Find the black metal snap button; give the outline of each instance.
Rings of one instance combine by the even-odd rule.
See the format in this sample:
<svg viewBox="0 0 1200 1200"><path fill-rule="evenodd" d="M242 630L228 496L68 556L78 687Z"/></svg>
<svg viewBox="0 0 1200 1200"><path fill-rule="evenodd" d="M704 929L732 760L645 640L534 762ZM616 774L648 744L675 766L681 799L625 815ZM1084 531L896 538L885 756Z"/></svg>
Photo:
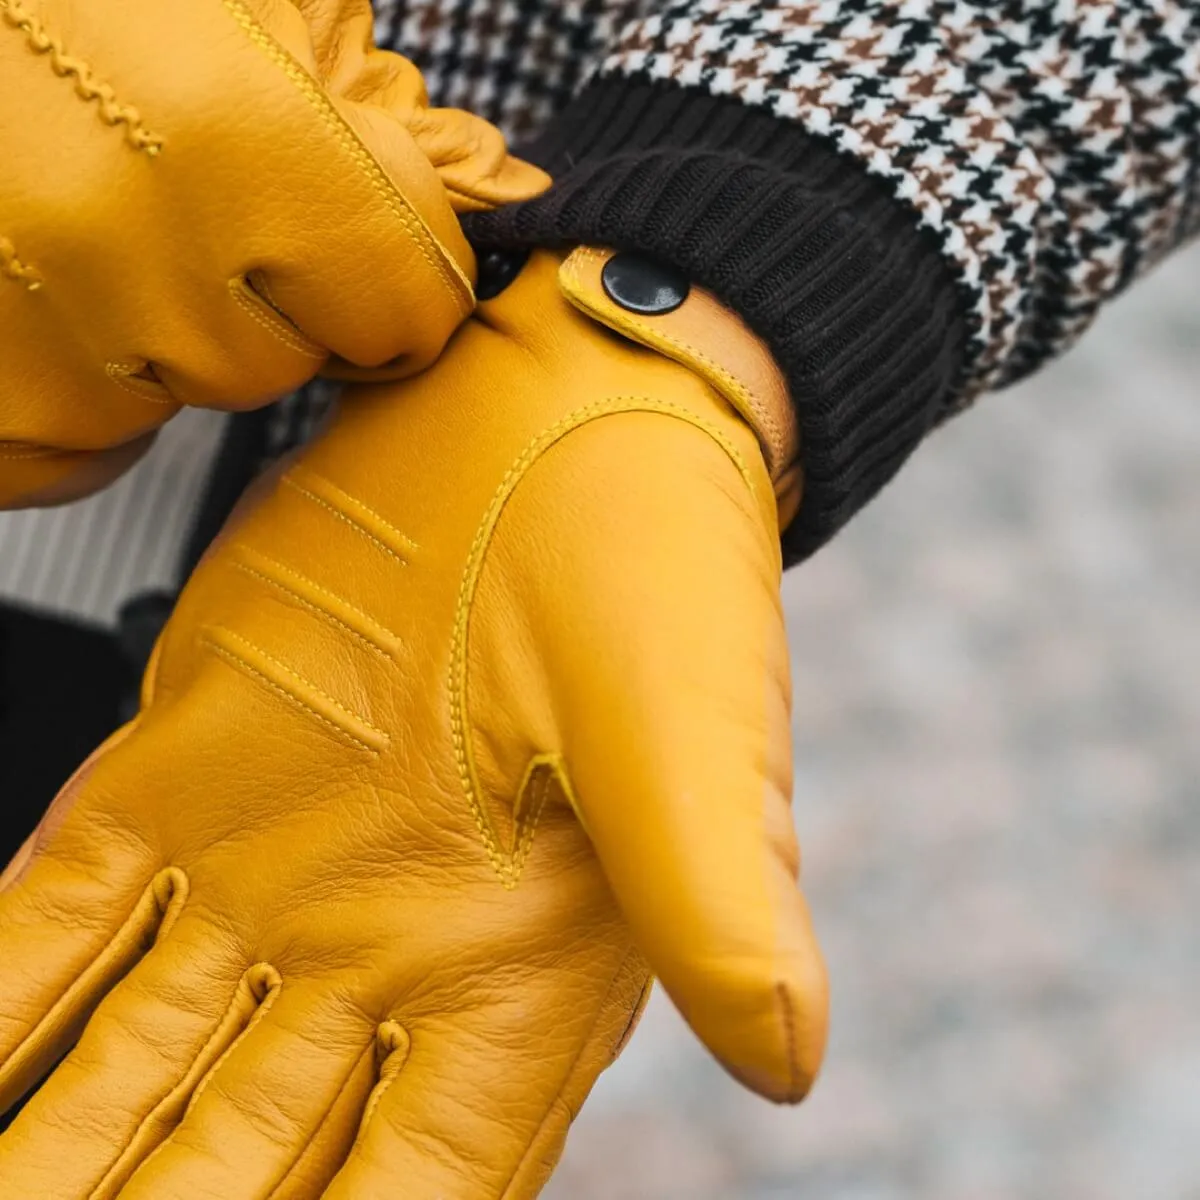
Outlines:
<svg viewBox="0 0 1200 1200"><path fill-rule="evenodd" d="M614 255L605 265L602 272L602 282L606 293L615 303L630 311L647 315L663 315L676 310L687 300L691 285L687 277L674 267L643 255L625 252Z"/></svg>
<svg viewBox="0 0 1200 1200"><path fill-rule="evenodd" d="M481 252L478 262L478 279L476 287L477 300L484 301L496 298L517 278L530 256L529 250L511 250L494 249Z"/></svg>

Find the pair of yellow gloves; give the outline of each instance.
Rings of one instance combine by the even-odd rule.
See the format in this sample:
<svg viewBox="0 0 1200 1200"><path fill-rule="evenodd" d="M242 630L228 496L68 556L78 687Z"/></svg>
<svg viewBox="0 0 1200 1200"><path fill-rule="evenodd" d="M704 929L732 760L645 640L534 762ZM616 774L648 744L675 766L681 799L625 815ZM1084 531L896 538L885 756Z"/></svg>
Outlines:
<svg viewBox="0 0 1200 1200"><path fill-rule="evenodd" d="M474 263L456 213L536 195L548 181L509 156L494 129L462 113L431 110L414 67L372 47L367 0L0 0L0 502L50 503L102 485L136 458L179 405L258 405L324 370L362 377L318 440L253 487L187 587L146 674L141 712L80 769L0 882L0 1112L47 1077L0 1141L0 1196L34 1200L520 1199L540 1191L590 1085L625 1043L655 973L710 1050L745 1084L777 1100L797 1100L812 1083L826 1038L826 981L797 879L792 820L788 658L779 599L779 530L799 498L796 436L785 386L762 343L703 290L647 315L622 303L621 259L599 249L537 253L498 298L474 305Z"/></svg>

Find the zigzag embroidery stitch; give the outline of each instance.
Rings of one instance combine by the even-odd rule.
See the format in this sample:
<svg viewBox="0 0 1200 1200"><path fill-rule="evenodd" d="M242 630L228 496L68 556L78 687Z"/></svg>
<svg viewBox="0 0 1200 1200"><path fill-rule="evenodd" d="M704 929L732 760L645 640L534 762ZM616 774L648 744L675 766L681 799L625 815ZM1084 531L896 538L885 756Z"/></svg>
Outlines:
<svg viewBox="0 0 1200 1200"><path fill-rule="evenodd" d="M98 104L100 116L104 123L115 128L124 127L126 139L133 148L154 157L162 151L163 141L146 127L137 108L119 103L111 86L96 79L88 64L69 55L62 43L48 32L42 23L27 10L22 0L0 0L0 17L9 27L23 34L31 51L38 55L49 56L50 67L58 76L73 80L74 91L81 100Z"/></svg>

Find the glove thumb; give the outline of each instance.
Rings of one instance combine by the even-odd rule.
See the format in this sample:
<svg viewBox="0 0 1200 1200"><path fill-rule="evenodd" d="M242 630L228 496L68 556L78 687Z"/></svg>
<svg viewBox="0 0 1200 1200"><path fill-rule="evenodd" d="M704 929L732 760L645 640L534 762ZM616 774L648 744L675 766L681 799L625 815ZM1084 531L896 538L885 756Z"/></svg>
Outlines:
<svg viewBox="0 0 1200 1200"><path fill-rule="evenodd" d="M789 660L779 595L780 563L773 493L752 435L740 421L727 419L728 437L713 423L680 419L681 405L667 410L618 413L590 423L547 454L510 501L481 583L471 633L471 661L478 666L472 713L484 725L483 758L508 757L498 774L513 779L531 756L554 750L564 787L643 954L695 1032L733 1075L762 1095L787 1103L802 1099L815 1079L827 1036L827 982L805 901L797 887L798 851L789 809L791 776Z"/></svg>

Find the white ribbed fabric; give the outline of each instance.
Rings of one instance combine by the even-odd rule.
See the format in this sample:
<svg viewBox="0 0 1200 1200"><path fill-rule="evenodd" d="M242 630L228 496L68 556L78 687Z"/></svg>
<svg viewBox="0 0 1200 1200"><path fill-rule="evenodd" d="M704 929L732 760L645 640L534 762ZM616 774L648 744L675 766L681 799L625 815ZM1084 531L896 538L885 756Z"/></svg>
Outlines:
<svg viewBox="0 0 1200 1200"><path fill-rule="evenodd" d="M121 480L97 496L57 509L0 513L0 602L13 602L96 625L111 626L122 603L144 589L177 587L178 563L210 473L228 415L187 408L164 428L151 452Z"/></svg>

